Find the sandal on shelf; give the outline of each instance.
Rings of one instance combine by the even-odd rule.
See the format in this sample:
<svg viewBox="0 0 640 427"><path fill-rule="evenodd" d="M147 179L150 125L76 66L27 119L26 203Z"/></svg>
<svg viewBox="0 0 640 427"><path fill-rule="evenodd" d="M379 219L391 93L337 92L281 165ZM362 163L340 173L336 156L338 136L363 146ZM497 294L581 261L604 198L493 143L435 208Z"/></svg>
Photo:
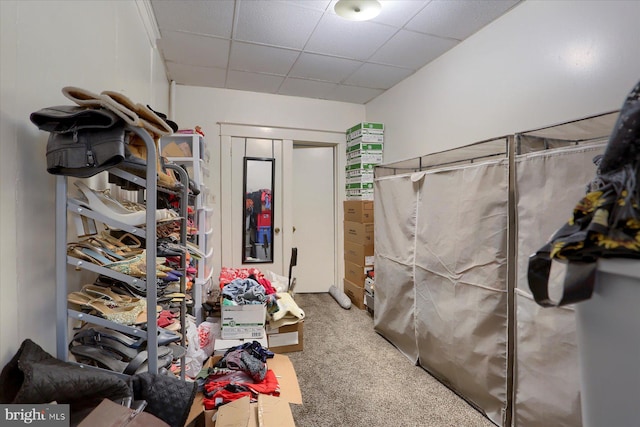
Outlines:
<svg viewBox="0 0 640 427"><path fill-rule="evenodd" d="M140 253L141 253L142 249L134 250L114 239L113 240L119 244L116 244L105 236L104 230L101 236L95 235L81 241L82 242L90 244L95 247L100 247L110 255L118 260L124 260Z"/></svg>
<svg viewBox="0 0 640 427"><path fill-rule="evenodd" d="M139 305L146 306L146 300L134 297L119 294L115 292L109 287L105 287L93 284L87 284L82 287L82 292L83 292L93 298L111 301L120 306Z"/></svg>
<svg viewBox="0 0 640 427"><path fill-rule="evenodd" d="M96 346L86 345L70 345L69 350L76 358L77 362L86 361L93 365L106 369L128 375L132 375L148 371L148 352L145 350L138 353L133 359L128 362L124 361L116 354L112 352ZM169 367L173 359L172 355L161 357L158 358L158 368L165 368Z"/></svg>
<svg viewBox="0 0 640 427"><path fill-rule="evenodd" d="M128 325L139 323L139 316L145 311L142 305L119 306L112 302L107 302L98 298L93 298L82 292L71 292L67 297L68 302L81 308L95 310L101 316L113 322ZM145 316L144 321L147 321Z"/></svg>
<svg viewBox="0 0 640 427"><path fill-rule="evenodd" d="M107 254L101 249L85 243L75 242L67 244L67 254L69 255L104 267L114 262L114 260L109 258Z"/></svg>
<svg viewBox="0 0 640 427"><path fill-rule="evenodd" d="M106 339L107 335L92 328L83 329L74 335L73 341L77 343L99 347L111 352L115 353L124 360L128 362L134 359L139 353L138 349L127 346L117 340L111 339ZM158 345L157 357L164 357L169 355L173 352L170 347Z"/></svg>
<svg viewBox="0 0 640 427"><path fill-rule="evenodd" d="M137 237L129 233L120 233L119 237L115 237L107 231L102 231L102 238L108 242L116 247L121 251L125 253L130 252L132 255L141 253L145 249L141 248L142 244L141 240Z"/></svg>
<svg viewBox="0 0 640 427"><path fill-rule="evenodd" d="M110 197L108 190L98 191L91 189L87 185L80 181L76 181L75 184L82 194L85 200L78 200L79 204L103 215L128 225L135 226L146 225L146 210L137 210L133 211L125 207L117 200ZM173 211L166 209L156 209L156 221L164 221L168 219L172 219L178 215Z"/></svg>
<svg viewBox="0 0 640 427"><path fill-rule="evenodd" d="M97 340L102 341L109 340L116 341L122 345L129 347L133 349L138 349L146 345L147 339L145 338L133 336L100 326L87 324L84 328L79 330L82 331L90 329L94 331L90 333L95 335ZM158 346L165 346L178 341L182 338L180 334L160 328L158 328L157 343Z"/></svg>

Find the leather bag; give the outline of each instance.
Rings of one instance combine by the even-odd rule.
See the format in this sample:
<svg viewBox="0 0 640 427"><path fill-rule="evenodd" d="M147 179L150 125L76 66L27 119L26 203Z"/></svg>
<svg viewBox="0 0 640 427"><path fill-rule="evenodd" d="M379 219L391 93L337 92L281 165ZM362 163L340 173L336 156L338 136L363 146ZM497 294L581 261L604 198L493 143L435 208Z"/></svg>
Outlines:
<svg viewBox="0 0 640 427"><path fill-rule="evenodd" d="M125 157L125 128L124 121L111 111L103 108L89 108L77 106L55 106L42 109L31 114L30 119L39 129L50 132L46 150L47 170L50 174L87 178L121 163Z"/></svg>

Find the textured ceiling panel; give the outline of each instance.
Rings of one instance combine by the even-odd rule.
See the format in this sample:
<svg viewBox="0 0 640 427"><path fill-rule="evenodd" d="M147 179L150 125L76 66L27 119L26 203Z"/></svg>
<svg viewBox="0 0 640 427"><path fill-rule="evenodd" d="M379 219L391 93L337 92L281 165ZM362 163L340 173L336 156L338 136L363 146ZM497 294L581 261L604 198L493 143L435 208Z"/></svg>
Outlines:
<svg viewBox="0 0 640 427"><path fill-rule="evenodd" d="M228 60L229 44L228 40L177 32L164 32L167 34L158 41L158 45L163 54L165 60L189 65L226 68Z"/></svg>
<svg viewBox="0 0 640 427"><path fill-rule="evenodd" d="M344 82L345 84L365 87L377 89L388 89L413 73L414 71L406 69L370 63L366 63Z"/></svg>
<svg viewBox="0 0 640 427"><path fill-rule="evenodd" d="M296 6L291 3L270 1L241 1L239 5L239 14L235 37L239 40L284 47L302 49L322 15L321 11Z"/></svg>
<svg viewBox="0 0 640 427"><path fill-rule="evenodd" d="M193 66L170 62L166 63L170 79L175 81L180 84L187 85L210 87L225 87L226 75L226 69L218 68L210 68Z"/></svg>
<svg viewBox="0 0 640 427"><path fill-rule="evenodd" d="M338 83L342 81L346 78L362 65L362 62L346 59L319 55L306 53L303 53L295 64L290 73L291 77L298 77L321 80Z"/></svg>
<svg viewBox="0 0 640 427"><path fill-rule="evenodd" d="M283 75L287 74L300 54L299 51L290 50L239 42L233 42L231 47L230 68L234 70L239 70Z"/></svg>
<svg viewBox="0 0 640 427"><path fill-rule="evenodd" d="M428 35L405 30L401 30L369 59L374 62L410 68L416 70L425 65L456 45L458 42L452 39L446 39Z"/></svg>
<svg viewBox="0 0 640 427"><path fill-rule="evenodd" d="M216 87L360 103L366 103L447 51L516 5L519 0L379 0L383 8L378 16L367 22L348 21L335 14L334 7L338 0L150 0L161 35L158 44L170 79L184 85Z"/></svg>
<svg viewBox="0 0 640 427"><path fill-rule="evenodd" d="M307 44L305 50L318 53L329 54L349 58L365 60L370 56L396 32L395 28L371 22L354 22L345 20L335 15L325 14L317 28Z"/></svg>
<svg viewBox="0 0 640 427"><path fill-rule="evenodd" d="M304 97L324 99L329 99L329 94L333 92L337 85L333 83L323 82L293 78L287 78L281 87L278 93L285 95L304 96Z"/></svg>
<svg viewBox="0 0 640 427"><path fill-rule="evenodd" d="M181 30L195 33L213 35L227 38L231 37L234 9L234 0L218 0L214 1L192 0L171 1L161 0L152 0L151 3L154 10L156 19L162 35L164 38L164 30Z"/></svg>
<svg viewBox="0 0 640 427"><path fill-rule="evenodd" d="M234 89L248 90L257 92L276 93L278 89L284 80L284 77L271 75L251 73L240 71L228 71L227 88Z"/></svg>
<svg viewBox="0 0 640 427"><path fill-rule="evenodd" d="M435 35L463 40L500 16L515 4L516 0L458 0L454 1L444 0L432 0L415 18L410 21L406 27L408 29Z"/></svg>

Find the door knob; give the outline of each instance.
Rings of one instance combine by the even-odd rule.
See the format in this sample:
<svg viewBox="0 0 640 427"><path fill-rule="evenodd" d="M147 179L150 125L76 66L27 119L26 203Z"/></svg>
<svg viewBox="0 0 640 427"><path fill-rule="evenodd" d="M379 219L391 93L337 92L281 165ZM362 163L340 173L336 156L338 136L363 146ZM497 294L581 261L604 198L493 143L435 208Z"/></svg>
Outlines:
<svg viewBox="0 0 640 427"><path fill-rule="evenodd" d="M280 228L278 227L277 226L274 230L274 231L277 235L280 231Z"/></svg>
<svg viewBox="0 0 640 427"><path fill-rule="evenodd" d="M295 225L294 227L293 225L293 231L295 234L296 229Z"/></svg>

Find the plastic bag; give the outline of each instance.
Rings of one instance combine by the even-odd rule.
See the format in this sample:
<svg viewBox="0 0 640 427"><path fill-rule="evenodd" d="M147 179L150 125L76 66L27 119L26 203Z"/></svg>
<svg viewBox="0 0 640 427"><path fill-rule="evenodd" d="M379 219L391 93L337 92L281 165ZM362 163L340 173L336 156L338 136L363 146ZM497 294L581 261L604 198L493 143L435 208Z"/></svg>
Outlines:
<svg viewBox="0 0 640 427"><path fill-rule="evenodd" d="M201 323L198 327L199 344L201 349L209 356L213 355L215 342L216 330L220 332L220 325L212 322L207 321Z"/></svg>
<svg viewBox="0 0 640 427"><path fill-rule="evenodd" d="M204 350L200 346L200 340L197 327L192 319L187 319L186 324L187 322L186 335L188 344L185 359L185 375L194 379L199 373L203 367L203 363L207 360L208 356Z"/></svg>
<svg viewBox="0 0 640 427"><path fill-rule="evenodd" d="M289 279L286 277L277 274L271 271L267 271L266 277L270 281L272 286L275 288L278 293L283 292L287 292L289 285Z"/></svg>

